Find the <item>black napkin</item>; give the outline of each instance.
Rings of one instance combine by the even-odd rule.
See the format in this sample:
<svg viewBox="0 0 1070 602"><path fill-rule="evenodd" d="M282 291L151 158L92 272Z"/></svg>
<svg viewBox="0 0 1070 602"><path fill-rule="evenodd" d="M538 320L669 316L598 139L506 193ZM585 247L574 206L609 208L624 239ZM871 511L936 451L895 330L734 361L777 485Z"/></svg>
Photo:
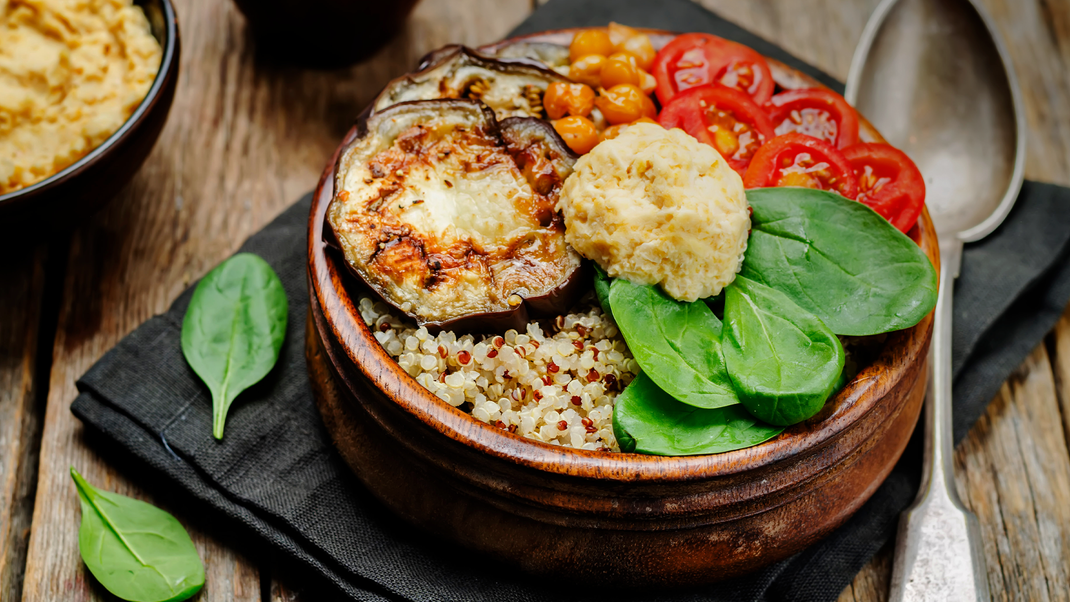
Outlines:
<svg viewBox="0 0 1070 602"><path fill-rule="evenodd" d="M211 438L211 401L207 390L188 367L180 352L180 324L193 289L182 294L167 313L149 320L111 350L77 382L80 394L71 407L99 444L118 463L131 462L139 481L182 502L188 511L243 548L269 551L290 581L318 591L308 599L518 601L603 599L608 595L523 576L509 568L414 531L389 514L356 481L332 447L314 405L306 374L303 344L308 297L305 267L305 227L311 201L306 196L241 247L266 259L281 276L290 302L289 329L278 365L263 382L241 395L231 410L223 442ZM962 274L956 286L955 361L956 439L963 436L1004 381L1055 323L1070 297L1070 189L1028 181L1007 221L985 241L966 247ZM912 500L918 485L920 458L916 441L870 501L841 528L817 545L750 576L704 588L684 591L610 594L616 599L660 601L741 600L834 600L862 566L893 534L899 512ZM555 0L537 10L516 32L618 22L676 30L703 31L738 40L840 88L840 84L766 42L685 0L651 3L640 0Z"/></svg>

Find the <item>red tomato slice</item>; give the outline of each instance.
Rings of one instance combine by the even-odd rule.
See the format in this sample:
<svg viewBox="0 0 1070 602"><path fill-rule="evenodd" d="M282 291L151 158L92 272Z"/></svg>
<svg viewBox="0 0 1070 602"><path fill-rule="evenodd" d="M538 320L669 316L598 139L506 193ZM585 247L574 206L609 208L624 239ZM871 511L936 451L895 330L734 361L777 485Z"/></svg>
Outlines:
<svg viewBox="0 0 1070 602"><path fill-rule="evenodd" d="M678 36L658 52L651 72L657 81L656 95L663 107L678 93L691 88L715 83L747 93L760 105L769 100L774 90L774 83L771 71L763 56L746 46L708 34L692 33Z"/></svg>
<svg viewBox="0 0 1070 602"><path fill-rule="evenodd" d="M850 165L842 153L825 141L795 132L775 137L761 147L752 159L743 179L745 188L796 186L834 191L847 198L854 199L858 191L858 185Z"/></svg>
<svg viewBox="0 0 1070 602"><path fill-rule="evenodd" d="M841 149L859 142L859 125L856 111L838 94L827 89L811 88L785 91L772 97L764 107L769 114L777 135L795 132L822 139Z"/></svg>
<svg viewBox="0 0 1070 602"><path fill-rule="evenodd" d="M915 224L923 208L925 197L925 187L922 175L911 159L903 152L889 145L873 143L861 143L843 149L843 154L850 164L859 186L857 200L874 209L904 234Z"/></svg>
<svg viewBox="0 0 1070 602"><path fill-rule="evenodd" d="M677 93L658 115L658 122L666 129L680 128L700 141L713 146L726 160L730 166L742 176L754 155L765 142L774 138L772 125L765 113L748 95L733 89L714 84L709 84Z"/></svg>

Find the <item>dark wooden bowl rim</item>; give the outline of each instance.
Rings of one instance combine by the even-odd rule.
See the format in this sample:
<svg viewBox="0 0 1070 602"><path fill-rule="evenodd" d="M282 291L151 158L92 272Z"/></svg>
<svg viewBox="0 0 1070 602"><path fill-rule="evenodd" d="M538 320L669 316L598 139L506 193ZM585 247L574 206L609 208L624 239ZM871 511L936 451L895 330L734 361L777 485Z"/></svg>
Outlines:
<svg viewBox="0 0 1070 602"><path fill-rule="evenodd" d="M150 88L131 116L108 138L84 156L67 167L44 179L29 186L0 195L0 205L19 202L22 198L75 177L92 167L99 157L106 153L137 126L151 110L172 69L178 68L175 60L177 37L177 18L171 0L159 0L163 13L166 36L159 69Z"/></svg>
<svg viewBox="0 0 1070 602"><path fill-rule="evenodd" d="M766 467L796 455L812 452L834 439L873 408L896 383L904 365L920 359L931 337L932 313L912 328L889 334L883 350L873 363L865 368L812 419L789 428L776 438L758 446L714 455L670 457L580 450L547 444L513 434L480 421L439 399L416 382L386 353L360 317L355 297L349 294L355 287L339 256L327 250L322 237L326 209L332 197L335 169L340 152L357 135L354 127L342 141L322 175L313 198L308 230L309 276L315 301L322 310L330 336L340 342L353 366L380 389L402 409L436 431L470 448L531 469L567 476L614 481L648 481L675 482L707 479ZM939 270L939 257L936 233L926 208L911 234ZM787 88L822 87L817 81L772 59L768 59L778 83ZM519 40L560 43L570 40L575 28L526 35L483 47L492 48ZM864 141L884 141L874 127L860 115L861 136ZM661 30L647 30L658 48L675 34ZM891 364L892 348L901 348L900 364ZM891 372L893 378L879 376Z"/></svg>

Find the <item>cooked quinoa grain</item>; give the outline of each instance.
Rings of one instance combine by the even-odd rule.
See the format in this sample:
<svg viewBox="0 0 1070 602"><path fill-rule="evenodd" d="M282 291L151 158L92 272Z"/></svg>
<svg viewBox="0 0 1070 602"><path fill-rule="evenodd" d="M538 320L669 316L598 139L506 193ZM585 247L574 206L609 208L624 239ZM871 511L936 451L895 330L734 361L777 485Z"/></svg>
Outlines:
<svg viewBox="0 0 1070 602"><path fill-rule="evenodd" d="M614 322L593 304L583 312L558 317L552 321L551 333L545 333L538 322L530 322L523 333L511 330L499 335L458 337L448 330L433 336L425 329L395 315L389 306L366 297L359 300L360 315L388 354L423 386L449 404L462 409L484 422L538 441L589 450L620 451L612 430L613 402L639 370Z"/></svg>

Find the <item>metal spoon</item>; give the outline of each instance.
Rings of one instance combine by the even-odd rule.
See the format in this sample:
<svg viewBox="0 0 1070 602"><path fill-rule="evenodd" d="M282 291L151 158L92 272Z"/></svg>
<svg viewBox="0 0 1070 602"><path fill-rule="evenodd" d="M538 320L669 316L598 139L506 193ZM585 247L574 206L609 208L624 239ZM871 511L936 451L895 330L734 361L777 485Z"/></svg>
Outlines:
<svg viewBox="0 0 1070 602"><path fill-rule="evenodd" d="M987 601L990 597L977 518L961 505L953 478L951 413L952 391L952 287L960 267L963 243L977 241L993 231L1009 212L1021 188L1025 154L1025 125L1018 83L1006 51L985 11L970 0L883 0L869 20L852 61L845 97L895 146L905 151L917 164L926 180L928 208L939 235L941 262L939 292L931 350L932 381L927 395L925 464L921 488L914 504L902 514L897 538L889 600Z"/></svg>

